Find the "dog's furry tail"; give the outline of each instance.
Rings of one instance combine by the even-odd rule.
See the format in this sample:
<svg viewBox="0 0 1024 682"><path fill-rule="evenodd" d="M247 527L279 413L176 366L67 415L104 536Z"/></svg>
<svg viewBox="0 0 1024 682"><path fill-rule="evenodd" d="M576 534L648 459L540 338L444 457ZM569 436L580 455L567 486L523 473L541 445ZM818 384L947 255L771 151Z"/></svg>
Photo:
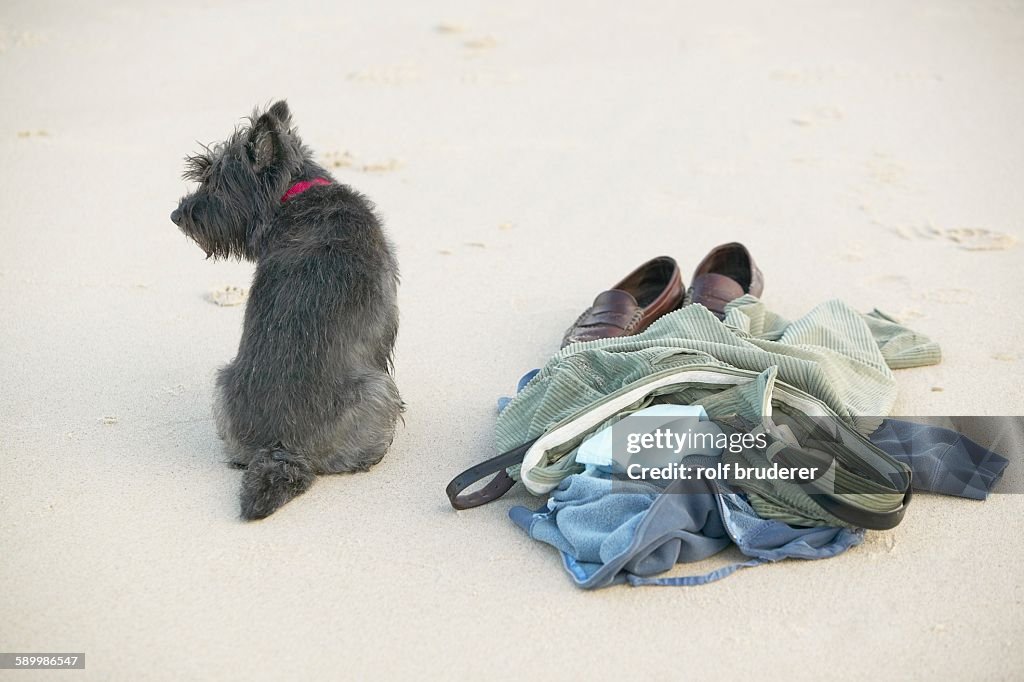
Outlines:
<svg viewBox="0 0 1024 682"><path fill-rule="evenodd" d="M255 520L265 518L289 501L308 490L315 480L315 474L306 458L277 448L262 451L252 460L243 477L240 499L242 519Z"/></svg>

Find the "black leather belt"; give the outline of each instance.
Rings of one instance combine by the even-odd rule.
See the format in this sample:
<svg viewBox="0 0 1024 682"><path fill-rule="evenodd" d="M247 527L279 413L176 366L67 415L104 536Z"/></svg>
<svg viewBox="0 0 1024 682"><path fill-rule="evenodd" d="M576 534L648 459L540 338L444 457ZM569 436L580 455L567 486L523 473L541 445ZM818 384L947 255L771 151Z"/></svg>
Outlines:
<svg viewBox="0 0 1024 682"><path fill-rule="evenodd" d="M516 448L471 467L458 475L448 484L446 490L451 506L457 510L461 510L478 507L500 498L514 486L516 481L510 477L506 471L508 467L521 463L525 454L537 440L536 438ZM461 493L468 487L484 479L491 474L496 475L480 490L465 495Z"/></svg>

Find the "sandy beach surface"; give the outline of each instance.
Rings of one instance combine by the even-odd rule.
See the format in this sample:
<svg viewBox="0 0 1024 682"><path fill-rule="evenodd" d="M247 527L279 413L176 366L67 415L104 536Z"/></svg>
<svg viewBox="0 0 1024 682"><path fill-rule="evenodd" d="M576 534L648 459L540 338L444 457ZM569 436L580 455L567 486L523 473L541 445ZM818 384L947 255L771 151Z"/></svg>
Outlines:
<svg viewBox="0 0 1024 682"><path fill-rule="evenodd" d="M790 318L831 297L890 313L939 341L945 360L936 366L899 372L898 415L1024 414L1024 310L1016 300L1024 261L1024 4L1018 1L705 3L642 2L400 3L7 2L0 9L0 321L0 651L87 653L86 671L61 674L81 680L380 679L681 679L1018 680L1024 678L1023 497L1002 493L983 503L918 494L902 524L835 559L754 567L705 587L575 589L554 550L531 540L505 518L511 504L540 504L520 489L483 509L455 513L442 492L452 475L492 454L496 399L555 350L565 328L596 295L650 256L674 255L688 275L711 246L734 239L747 243L766 275L765 301ZM210 413L215 373L236 351L252 264L208 261L167 219L183 192L182 156L226 135L253 106L287 96L302 136L339 178L373 197L399 250L403 276L396 378L409 408L391 453L368 474L321 478L309 492L261 523L238 520L239 472L226 466ZM0 680L58 679L56 673L6 670ZM706 571L740 556L729 552L675 573Z"/></svg>

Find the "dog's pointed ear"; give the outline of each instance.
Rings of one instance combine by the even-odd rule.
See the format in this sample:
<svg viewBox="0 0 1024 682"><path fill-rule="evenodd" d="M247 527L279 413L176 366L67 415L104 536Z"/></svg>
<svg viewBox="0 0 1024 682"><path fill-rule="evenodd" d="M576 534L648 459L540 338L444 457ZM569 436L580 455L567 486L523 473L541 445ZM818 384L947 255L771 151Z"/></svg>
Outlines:
<svg viewBox="0 0 1024 682"><path fill-rule="evenodd" d="M291 124L291 115L289 107L285 100L279 100L270 107L268 113L276 118L286 130Z"/></svg>
<svg viewBox="0 0 1024 682"><path fill-rule="evenodd" d="M268 113L264 113L254 123L249 133L248 151L255 170L261 171L272 165L281 155L281 143L279 137L281 133L281 125L277 118Z"/></svg>

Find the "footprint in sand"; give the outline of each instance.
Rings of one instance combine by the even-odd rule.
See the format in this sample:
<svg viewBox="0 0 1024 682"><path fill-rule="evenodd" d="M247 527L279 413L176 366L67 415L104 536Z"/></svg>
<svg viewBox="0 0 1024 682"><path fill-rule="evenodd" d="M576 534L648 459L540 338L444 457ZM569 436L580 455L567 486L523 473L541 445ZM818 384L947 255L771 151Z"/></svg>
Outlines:
<svg viewBox="0 0 1024 682"><path fill-rule="evenodd" d="M962 227L956 228L937 228L929 222L922 226L887 225L872 218L873 223L883 227L902 239L910 241L920 239L945 241L951 243L964 250L971 251L998 251L1012 249L1017 242L1016 236L1007 233L981 228Z"/></svg>
<svg viewBox="0 0 1024 682"><path fill-rule="evenodd" d="M870 537L863 545L864 550L871 559L880 554L886 554L894 552L897 546L896 538L891 534L877 534Z"/></svg>
<svg viewBox="0 0 1024 682"><path fill-rule="evenodd" d="M1014 246L1017 240L1014 235L981 228L936 228L930 224L918 231L921 237L932 239L943 239L953 243L962 249L972 251L1006 250Z"/></svg>
<svg viewBox="0 0 1024 682"><path fill-rule="evenodd" d="M352 167L355 163L355 158L347 149L340 152L334 151L325 154L325 161L330 167L335 168Z"/></svg>
<svg viewBox="0 0 1024 682"><path fill-rule="evenodd" d="M895 313L895 319L903 323L924 318L926 315L919 310L912 308L905 308Z"/></svg>
<svg viewBox="0 0 1024 682"><path fill-rule="evenodd" d="M340 152L335 151L325 154L325 161L331 168L350 168L361 172L370 173L374 173L389 172L397 170L402 167L403 163L400 159L392 158L382 162L361 162L348 149Z"/></svg>
<svg viewBox="0 0 1024 682"><path fill-rule="evenodd" d="M798 126L807 127L830 122L836 122L842 120L844 117L843 111L837 107L830 106L816 108L803 115L791 118L791 123Z"/></svg>
<svg viewBox="0 0 1024 682"><path fill-rule="evenodd" d="M243 303L247 298L248 293L246 289L241 288L230 285L209 291L205 297L207 301L221 307L226 307L237 306Z"/></svg>
<svg viewBox="0 0 1024 682"><path fill-rule="evenodd" d="M494 38L490 36L482 36L484 37L468 40L463 42L463 46L471 50L486 50L494 48L498 45L498 41Z"/></svg>
<svg viewBox="0 0 1024 682"><path fill-rule="evenodd" d="M43 34L31 31L14 31L7 29L0 28L0 54L6 53L10 48L22 48L44 43L48 41L47 37Z"/></svg>
<svg viewBox="0 0 1024 682"><path fill-rule="evenodd" d="M867 161L865 165L869 178L874 182L880 185L899 187L906 187L909 173L907 168L884 153L875 153L871 159Z"/></svg>
<svg viewBox="0 0 1024 682"><path fill-rule="evenodd" d="M468 29L467 25L457 22L441 22L435 26L435 32L448 35L465 33Z"/></svg>
<svg viewBox="0 0 1024 682"><path fill-rule="evenodd" d="M950 305L959 305L970 304L976 299L977 293L971 290L956 288L944 288L919 291L911 293L911 299L921 301L926 301Z"/></svg>
<svg viewBox="0 0 1024 682"><path fill-rule="evenodd" d="M499 43L493 36L487 35L467 39L462 41L462 46L466 49L469 56L475 56L483 52L497 47ZM445 35L453 36L466 34L468 31L468 27L462 23L454 22L441 22L434 27L435 32Z"/></svg>
<svg viewBox="0 0 1024 682"><path fill-rule="evenodd" d="M402 164L401 160L392 158L382 162L362 164L359 168L360 171L370 173L378 173L395 171L401 168Z"/></svg>

